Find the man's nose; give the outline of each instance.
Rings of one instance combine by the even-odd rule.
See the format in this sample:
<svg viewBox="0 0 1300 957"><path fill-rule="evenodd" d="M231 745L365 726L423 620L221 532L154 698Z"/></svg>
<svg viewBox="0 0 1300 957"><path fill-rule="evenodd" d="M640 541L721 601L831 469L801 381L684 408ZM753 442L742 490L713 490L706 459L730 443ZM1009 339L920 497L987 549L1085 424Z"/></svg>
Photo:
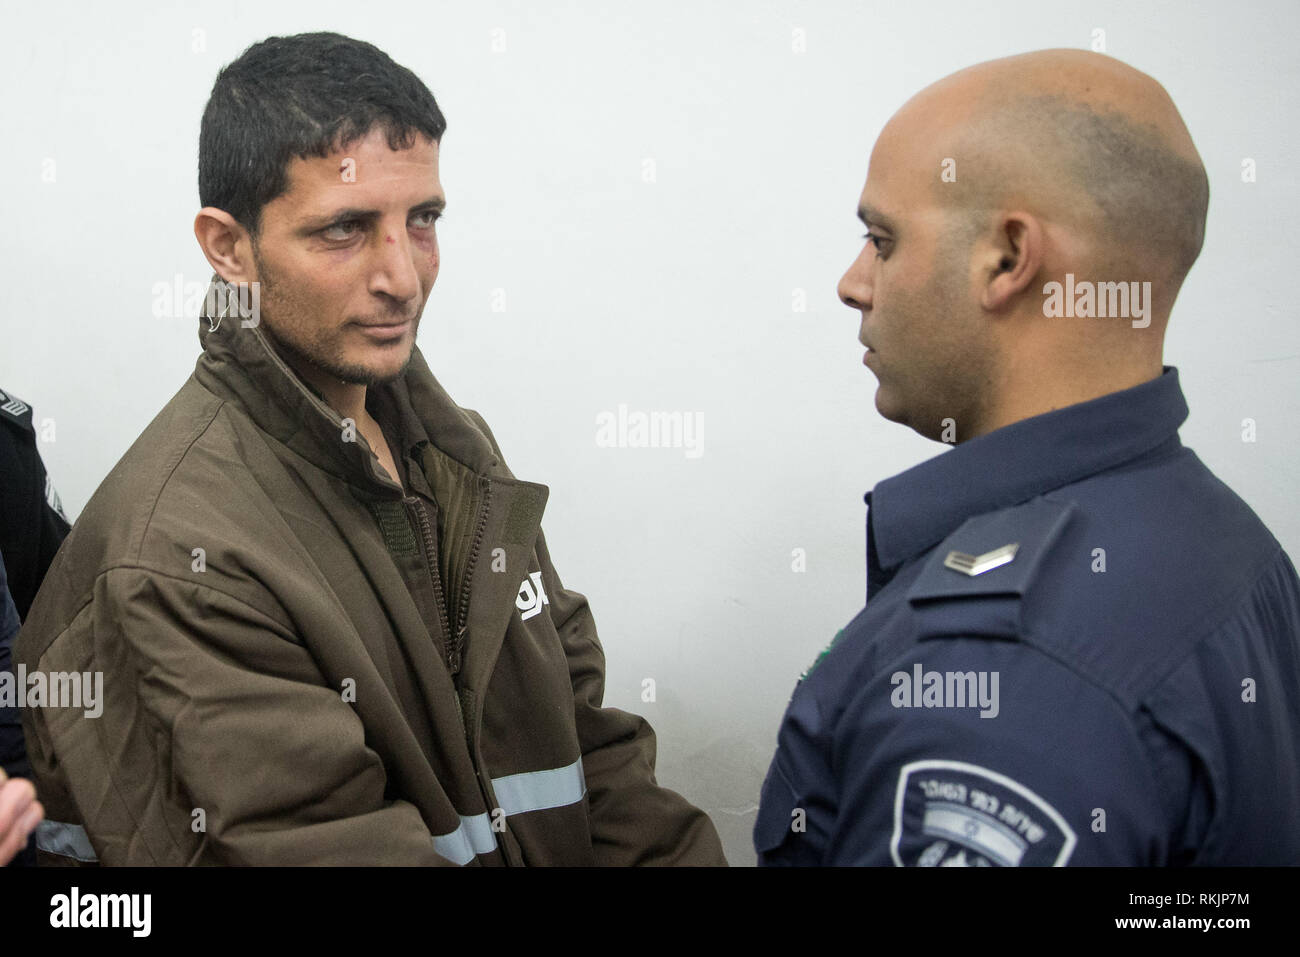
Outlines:
<svg viewBox="0 0 1300 957"><path fill-rule="evenodd" d="M853 309L862 310L871 308L872 289L869 272L869 263L870 249L864 249L863 253L858 257L841 278L837 287L837 294L843 303Z"/></svg>
<svg viewBox="0 0 1300 957"><path fill-rule="evenodd" d="M420 276L414 262L412 244L403 229L385 231L381 238L371 285L371 292L382 293L403 304L410 302L420 294Z"/></svg>

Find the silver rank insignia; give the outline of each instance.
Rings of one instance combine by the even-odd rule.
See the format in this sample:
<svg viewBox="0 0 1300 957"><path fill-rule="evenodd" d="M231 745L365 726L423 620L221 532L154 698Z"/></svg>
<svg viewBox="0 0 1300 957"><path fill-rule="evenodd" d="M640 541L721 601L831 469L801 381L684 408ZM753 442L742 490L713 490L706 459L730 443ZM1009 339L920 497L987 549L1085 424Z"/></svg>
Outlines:
<svg viewBox="0 0 1300 957"><path fill-rule="evenodd" d="M1011 543L977 556L954 550L949 552L943 563L946 568L973 577L1014 561L1020 543Z"/></svg>

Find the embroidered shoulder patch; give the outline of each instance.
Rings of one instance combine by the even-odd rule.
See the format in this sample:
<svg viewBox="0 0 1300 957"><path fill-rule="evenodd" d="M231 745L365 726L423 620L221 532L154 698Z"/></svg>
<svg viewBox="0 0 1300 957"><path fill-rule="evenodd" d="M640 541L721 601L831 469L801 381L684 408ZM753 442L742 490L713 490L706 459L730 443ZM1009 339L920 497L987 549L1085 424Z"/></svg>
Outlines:
<svg viewBox="0 0 1300 957"><path fill-rule="evenodd" d="M1025 786L1001 774L973 764L946 760L924 760L905 764L900 773L895 801L891 855L896 866L1062 866L1068 862L1077 842L1076 835L1057 810Z"/></svg>

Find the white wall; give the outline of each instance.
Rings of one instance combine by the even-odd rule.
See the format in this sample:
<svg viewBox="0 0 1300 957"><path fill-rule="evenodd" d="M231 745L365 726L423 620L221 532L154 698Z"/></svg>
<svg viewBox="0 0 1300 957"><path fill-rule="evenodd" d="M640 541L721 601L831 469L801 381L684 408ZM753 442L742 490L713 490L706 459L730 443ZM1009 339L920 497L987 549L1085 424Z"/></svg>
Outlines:
<svg viewBox="0 0 1300 957"><path fill-rule="evenodd" d="M28 400L57 430L41 452L73 516L119 456L189 374L198 352L197 322L153 318L152 286L177 274L201 282L209 274L192 236L199 118L217 69L263 36L328 28L374 42L427 81L450 121L441 156L449 213L439 228L444 262L419 341L444 386L490 421L517 476L551 486L545 526L561 576L591 599L609 659L607 703L643 712L660 733L660 778L712 812L734 864L753 862L749 831L780 718L798 673L858 609L864 593L863 493L880 480L941 450L874 413L874 378L861 367L857 316L836 300L835 283L861 245L854 212L872 142L891 113L918 88L969 63L1037 48L1092 45L1094 27L1105 30L1106 51L1157 77L1179 105L1210 172L1212 198L1206 246L1174 309L1166 360L1180 367L1192 414L1182 438L1256 509L1293 556L1300 555L1295 422L1300 418L1300 335L1294 293L1286 286L1298 249L1295 184L1298 8L1293 2L843 2L585 3L227 2L41 3L7 9L0 44L3 304L0 308L0 386ZM690 459L681 450L597 448L595 416L619 406L700 414L704 455ZM1257 161L1258 182L1241 183L1242 158ZM791 572L793 548L807 549L807 573ZM1257 420L1258 442L1240 441L1244 417ZM657 701L641 701L642 679L656 680ZM493 290L505 290L506 311L492 311ZM792 51L795 28L805 31L806 53ZM657 182L643 182L644 161L655 161ZM793 311L795 290L806 291L806 312ZM194 52L194 29L205 30L206 50Z"/></svg>

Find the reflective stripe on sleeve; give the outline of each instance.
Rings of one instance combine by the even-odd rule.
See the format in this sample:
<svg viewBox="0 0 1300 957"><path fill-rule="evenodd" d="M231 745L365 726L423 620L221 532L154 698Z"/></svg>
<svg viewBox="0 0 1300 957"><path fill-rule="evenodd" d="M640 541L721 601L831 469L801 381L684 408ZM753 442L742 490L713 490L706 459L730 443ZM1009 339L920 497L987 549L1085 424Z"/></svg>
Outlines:
<svg viewBox="0 0 1300 957"><path fill-rule="evenodd" d="M572 764L561 768L519 773L492 779L492 785L502 812L507 816L569 805L581 801L587 791L580 758ZM439 855L462 866L470 862L478 854L489 853L497 848L491 817L483 813L470 816L460 816L460 823L454 831L433 837L434 849Z"/></svg>
<svg viewBox="0 0 1300 957"><path fill-rule="evenodd" d="M497 845L487 813L470 816L460 816L460 823L455 830L447 834L433 836L434 850L440 855L462 866L470 862L477 854L490 852L496 849Z"/></svg>
<svg viewBox="0 0 1300 957"><path fill-rule="evenodd" d="M586 792L581 757L572 764L561 768L520 773L492 779L492 786L500 807L507 816L569 805L581 801Z"/></svg>

